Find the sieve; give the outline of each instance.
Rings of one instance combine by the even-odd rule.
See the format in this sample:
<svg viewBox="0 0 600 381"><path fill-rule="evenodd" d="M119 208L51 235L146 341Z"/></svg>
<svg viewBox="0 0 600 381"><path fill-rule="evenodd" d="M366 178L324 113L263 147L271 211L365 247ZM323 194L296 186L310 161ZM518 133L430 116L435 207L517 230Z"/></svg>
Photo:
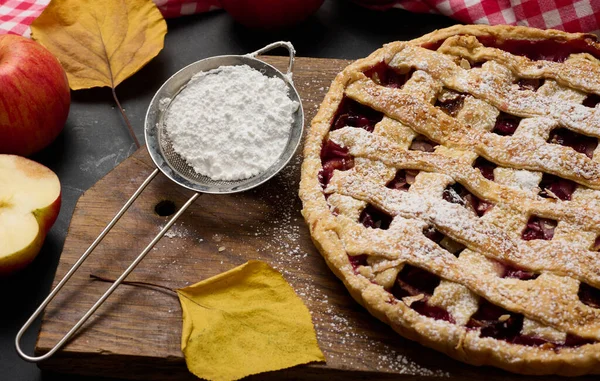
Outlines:
<svg viewBox="0 0 600 381"><path fill-rule="evenodd" d="M219 194L227 194L241 192L259 186L274 176L285 167L295 152L301 140L304 124L304 115L301 100L292 82L291 77L295 55L294 47L290 42L279 41L270 44L252 53L244 55L228 55L212 57L195 62L181 69L167 80L156 93L149 106L145 120L145 138L148 151L157 168L149 175L89 247L65 275L48 296L26 322L16 335L15 344L17 351L22 358L31 362L38 362L49 358L62 347L115 290L118 286L135 268L177 220L202 193ZM219 68L221 66L235 66L247 65L269 77L281 78L288 87L290 99L299 103L299 108L294 114L289 137L283 152L276 161L265 171L247 179L232 181L217 181L197 173L173 148L164 125L164 118L170 104L195 74ZM195 192L137 257L96 302L64 336L45 354L38 356L30 356L24 353L20 346L22 336L80 266L159 172L177 184ZM290 55L286 75L269 64L257 59L256 56L279 47L285 47Z"/></svg>

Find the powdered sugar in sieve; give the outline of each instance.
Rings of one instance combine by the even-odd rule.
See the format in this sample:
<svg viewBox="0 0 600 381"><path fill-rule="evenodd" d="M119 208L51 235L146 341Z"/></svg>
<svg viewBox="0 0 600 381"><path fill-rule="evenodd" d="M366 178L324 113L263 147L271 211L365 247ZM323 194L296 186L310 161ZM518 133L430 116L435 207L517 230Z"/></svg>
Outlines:
<svg viewBox="0 0 600 381"><path fill-rule="evenodd" d="M223 180L228 181L245 179L261 173L274 164L284 151L289 137L294 115L299 106L298 102L290 99L288 86L281 78L269 77L245 64L238 66L224 66L194 75L186 85L169 104L164 121L164 127L174 150L198 173L209 177L214 180Z"/></svg>

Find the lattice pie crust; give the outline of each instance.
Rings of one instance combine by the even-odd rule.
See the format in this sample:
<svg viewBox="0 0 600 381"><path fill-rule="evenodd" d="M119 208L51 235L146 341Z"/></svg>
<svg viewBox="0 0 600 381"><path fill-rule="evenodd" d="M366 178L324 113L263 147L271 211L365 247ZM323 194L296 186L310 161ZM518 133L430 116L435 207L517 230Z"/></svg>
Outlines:
<svg viewBox="0 0 600 381"><path fill-rule="evenodd" d="M375 316L392 326L399 334L473 365L492 365L517 373L576 375L600 372L600 191L600 149L596 149L600 128L600 47L590 36L520 27L458 26L434 32L413 41L391 43L347 67L337 76L314 119L305 146L300 189L304 215L315 243L332 270L345 284L353 297Z"/></svg>

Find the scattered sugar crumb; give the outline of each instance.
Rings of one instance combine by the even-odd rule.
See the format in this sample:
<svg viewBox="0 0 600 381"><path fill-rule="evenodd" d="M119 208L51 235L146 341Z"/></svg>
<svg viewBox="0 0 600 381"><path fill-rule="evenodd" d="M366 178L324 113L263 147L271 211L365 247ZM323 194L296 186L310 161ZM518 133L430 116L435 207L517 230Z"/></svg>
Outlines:
<svg viewBox="0 0 600 381"><path fill-rule="evenodd" d="M171 238L186 238L190 236L190 232L186 228L181 225L181 223L176 223L165 233L164 237ZM161 225L160 227L159 225L159 231L163 229L165 225Z"/></svg>

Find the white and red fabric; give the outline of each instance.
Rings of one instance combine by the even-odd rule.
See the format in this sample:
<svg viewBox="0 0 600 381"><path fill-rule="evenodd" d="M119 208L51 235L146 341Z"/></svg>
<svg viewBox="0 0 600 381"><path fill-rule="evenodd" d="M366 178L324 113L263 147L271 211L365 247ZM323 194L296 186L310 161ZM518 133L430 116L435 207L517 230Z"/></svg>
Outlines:
<svg viewBox="0 0 600 381"><path fill-rule="evenodd" d="M355 2L371 8L384 10L394 7L418 13L439 13L455 19L466 24L485 24L494 25L503 24L527 26L543 29L556 29L571 32L587 32L599 34L600 28L600 0L355 0Z"/></svg>
<svg viewBox="0 0 600 381"><path fill-rule="evenodd" d="M0 34L6 34L8 33L29 36L30 32L29 26L42 12L51 0L0 0ZM221 8L219 0L153 0L158 7L165 18L170 18L183 16L198 13L207 12Z"/></svg>
<svg viewBox="0 0 600 381"><path fill-rule="evenodd" d="M0 34L6 34L8 33L20 35L29 35L29 26L42 12L50 1L51 0L0 0Z"/></svg>
<svg viewBox="0 0 600 381"><path fill-rule="evenodd" d="M455 19L462 23L488 24L492 25L503 24L531 26L544 29L550 28L573 32L589 32L598 34L600 30L600 0L353 0L357 3L370 8L384 10L395 7L418 13L439 13ZM29 36L29 26L51 0L0 0L0 34L11 33ZM220 9L220 0L153 0L166 18L176 17Z"/></svg>
<svg viewBox="0 0 600 381"><path fill-rule="evenodd" d="M169 18L198 13L202 13L222 8L219 0L153 0L154 2L159 8L165 18Z"/></svg>

